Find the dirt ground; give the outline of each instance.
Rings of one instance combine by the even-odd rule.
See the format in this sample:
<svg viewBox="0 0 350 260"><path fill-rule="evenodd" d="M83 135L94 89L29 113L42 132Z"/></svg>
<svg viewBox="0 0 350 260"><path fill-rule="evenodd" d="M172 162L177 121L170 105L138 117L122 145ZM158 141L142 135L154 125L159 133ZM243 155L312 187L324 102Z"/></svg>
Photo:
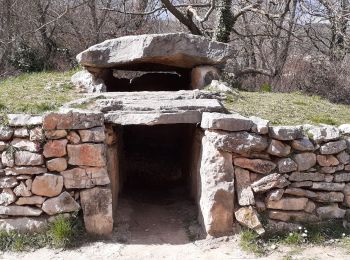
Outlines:
<svg viewBox="0 0 350 260"><path fill-rule="evenodd" d="M185 199L181 200L183 194L171 190L168 194L157 194L157 192L146 197L141 195L132 193L125 197L120 199L118 221L111 240L84 243L81 247L67 250L62 250L45 248L31 252L21 253L8 252L0 253L0 259L20 259L49 260L70 259L74 260L87 259L128 259L132 260L145 259L172 259L176 260L197 259L205 260L246 259L327 259L350 259L350 255L342 248L329 246L325 247L294 248L284 247L276 247L268 257L258 258L251 254L245 253L239 248L237 236L233 236L214 239L206 239L202 237L199 226L196 220L196 209L193 203Z"/></svg>

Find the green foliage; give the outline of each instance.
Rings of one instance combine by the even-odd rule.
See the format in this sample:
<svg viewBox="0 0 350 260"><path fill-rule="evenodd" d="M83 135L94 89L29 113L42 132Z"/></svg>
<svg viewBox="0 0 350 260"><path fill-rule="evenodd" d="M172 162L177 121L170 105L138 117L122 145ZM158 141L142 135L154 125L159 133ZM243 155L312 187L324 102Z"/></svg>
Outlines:
<svg viewBox="0 0 350 260"><path fill-rule="evenodd" d="M258 240L258 236L254 231L246 229L245 229L241 231L240 236L239 244L242 250L247 252L252 253L259 256L262 255L263 255L264 251L262 246L261 245Z"/></svg>
<svg viewBox="0 0 350 260"><path fill-rule="evenodd" d="M313 123L320 124L337 125L337 121L335 119L328 115L320 114L318 115L316 115L310 118Z"/></svg>
<svg viewBox="0 0 350 260"><path fill-rule="evenodd" d="M61 215L50 225L49 231L48 229L48 234L51 240L54 247L61 248L65 248L66 246L70 244L71 240L74 235L73 223L65 218Z"/></svg>
<svg viewBox="0 0 350 260"><path fill-rule="evenodd" d="M266 83L265 83L260 87L260 91L263 92L272 92L272 86L270 84Z"/></svg>
<svg viewBox="0 0 350 260"><path fill-rule="evenodd" d="M30 72L41 71L44 69L45 65L44 59L40 56L38 51L24 43L20 43L16 51L9 60L11 65L20 70L24 72Z"/></svg>
<svg viewBox="0 0 350 260"><path fill-rule="evenodd" d="M288 245L300 245L304 240L301 233L297 232L292 232L282 240L282 243L284 243Z"/></svg>

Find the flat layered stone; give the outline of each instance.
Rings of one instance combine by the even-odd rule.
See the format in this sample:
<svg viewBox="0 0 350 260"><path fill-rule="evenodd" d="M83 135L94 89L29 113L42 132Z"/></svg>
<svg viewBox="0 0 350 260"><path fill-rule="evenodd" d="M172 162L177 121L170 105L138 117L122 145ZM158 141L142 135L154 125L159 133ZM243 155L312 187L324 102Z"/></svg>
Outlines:
<svg viewBox="0 0 350 260"><path fill-rule="evenodd" d="M10 126L18 127L29 126L41 125L42 123L42 116L35 115L21 114L8 114L8 121Z"/></svg>
<svg viewBox="0 0 350 260"><path fill-rule="evenodd" d="M44 202L42 206L42 210L49 215L54 215L62 213L70 212L74 212L80 210L80 206L68 192L65 191L58 196L57 197L48 199Z"/></svg>
<svg viewBox="0 0 350 260"><path fill-rule="evenodd" d="M346 149L347 149L347 145L345 140L338 140L340 141L330 142L329 142L325 144L320 147L320 153L323 154L336 154Z"/></svg>
<svg viewBox="0 0 350 260"><path fill-rule="evenodd" d="M302 211L295 211L297 212L291 211L283 211L271 210L269 211L268 212L268 216L270 219L279 220L285 222L299 222L303 223L318 222L319 220L320 219L316 216L312 214L307 213Z"/></svg>
<svg viewBox="0 0 350 260"><path fill-rule="evenodd" d="M32 167L22 167L6 168L5 170L5 174L8 175L36 175L48 172L46 167L38 167L34 166Z"/></svg>
<svg viewBox="0 0 350 260"><path fill-rule="evenodd" d="M71 145L67 145L68 155L68 163L71 165L83 166L102 167L106 165L106 159L105 152L106 154L106 149L104 144L90 144L86 143L86 144Z"/></svg>
<svg viewBox="0 0 350 260"><path fill-rule="evenodd" d="M285 177L279 174L275 173L274 173L266 176L251 184L251 186L254 192L258 193L261 192L265 192L271 189L276 188L283 188L289 185L290 183Z"/></svg>
<svg viewBox="0 0 350 260"><path fill-rule="evenodd" d="M45 133L46 138L49 139L59 139L63 138L67 136L67 131L65 130L46 130Z"/></svg>
<svg viewBox="0 0 350 260"><path fill-rule="evenodd" d="M40 150L40 144L36 142L31 141L26 139L21 139L17 138L13 140L12 140L10 144L14 147L18 149L23 151L23 150L31 152L39 152Z"/></svg>
<svg viewBox="0 0 350 260"><path fill-rule="evenodd" d="M324 181L325 179L325 174L323 174L316 172L294 172L289 176L289 180L292 181L298 182L309 181Z"/></svg>
<svg viewBox="0 0 350 260"><path fill-rule="evenodd" d="M291 150L291 147L288 145L280 141L276 140L272 139L274 140L271 140L270 144L267 150L268 153L275 156L281 157L285 157L290 154Z"/></svg>
<svg viewBox="0 0 350 260"><path fill-rule="evenodd" d="M281 199L284 193L284 189L275 189L277 190L272 190L268 192L266 199L269 200L271 200L276 201Z"/></svg>
<svg viewBox="0 0 350 260"><path fill-rule="evenodd" d="M26 128L16 128L14 131L14 135L12 136L19 138L25 138L29 137L29 130Z"/></svg>
<svg viewBox="0 0 350 260"><path fill-rule="evenodd" d="M334 182L350 182L350 172L341 172L343 173L338 173L334 174Z"/></svg>
<svg viewBox="0 0 350 260"><path fill-rule="evenodd" d="M32 195L31 191L32 181L33 180L29 179L24 182L22 180L19 185L14 188L14 192L19 198L19 196L24 197L28 197Z"/></svg>
<svg viewBox="0 0 350 260"><path fill-rule="evenodd" d="M212 142L217 149L222 150L228 152L240 154L248 154L256 152L262 152L268 147L268 143L266 138L256 134L252 134L247 132L238 132L230 133L214 132L206 131L205 134L208 139Z"/></svg>
<svg viewBox="0 0 350 260"><path fill-rule="evenodd" d="M97 93L106 92L107 88L102 78L97 78L86 70L82 70L74 74L71 78L71 83L78 89L79 93Z"/></svg>
<svg viewBox="0 0 350 260"><path fill-rule="evenodd" d="M62 157L66 155L67 154L67 150L66 148L68 141L69 140L63 139L61 140L51 140L47 142L44 146L44 148L43 155L46 157L44 158Z"/></svg>
<svg viewBox="0 0 350 260"><path fill-rule="evenodd" d="M311 138L317 143L325 142L339 139L340 135L340 133L339 129L333 126L322 126L316 127L318 126L312 126L307 132L310 137Z"/></svg>
<svg viewBox="0 0 350 260"><path fill-rule="evenodd" d="M301 181L299 182L294 182L289 186L295 188L307 187L311 187L313 183L312 181Z"/></svg>
<svg viewBox="0 0 350 260"><path fill-rule="evenodd" d="M98 187L93 187L95 188L82 190L80 194L81 207L83 211L84 222L87 232L97 235L107 236L111 236L113 229L112 201L112 193L110 188Z"/></svg>
<svg viewBox="0 0 350 260"><path fill-rule="evenodd" d="M316 192L317 196L314 200L318 202L330 203L333 202L343 202L344 198L344 194L341 192Z"/></svg>
<svg viewBox="0 0 350 260"><path fill-rule="evenodd" d="M3 151L1 155L1 161L3 165L3 166L12 167L14 166L14 154L10 152L6 151Z"/></svg>
<svg viewBox="0 0 350 260"><path fill-rule="evenodd" d="M25 197L21 197L16 201L16 205L21 205L19 206L26 205L42 205L45 200L45 198L41 196L39 196L33 195L35 196Z"/></svg>
<svg viewBox="0 0 350 260"><path fill-rule="evenodd" d="M37 233L42 231L46 229L47 227L47 220L44 218L38 218L19 217L15 218L12 218L0 219L0 229L9 233L9 232L13 231L26 234L31 233Z"/></svg>
<svg viewBox="0 0 350 260"><path fill-rule="evenodd" d="M335 156L331 155L317 155L317 161L320 166L324 166L327 167L339 165L339 161L338 160Z"/></svg>
<svg viewBox="0 0 350 260"><path fill-rule="evenodd" d="M345 185L345 183L337 183L319 182L314 182L311 188L317 190L335 191L342 191L344 189Z"/></svg>
<svg viewBox="0 0 350 260"><path fill-rule="evenodd" d="M349 135L350 133L350 124L343 124L338 127L338 128L342 134Z"/></svg>
<svg viewBox="0 0 350 260"><path fill-rule="evenodd" d="M309 169L313 167L316 163L316 155L313 153L301 153L299 154L295 154L293 157L294 161L297 163L298 167L298 171L304 171Z"/></svg>
<svg viewBox="0 0 350 260"><path fill-rule="evenodd" d="M329 206L319 207L316 211L318 216L322 219L340 219L344 218L346 211L347 210L340 209L336 203Z"/></svg>
<svg viewBox="0 0 350 260"><path fill-rule="evenodd" d="M268 200L266 204L267 208L272 209L291 210L296 210L294 211L306 209L305 208L307 204L308 200L307 198L283 198L281 199L276 201Z"/></svg>
<svg viewBox="0 0 350 260"><path fill-rule="evenodd" d="M16 166L36 166L44 164L44 159L42 155L37 153L34 153L26 151L16 151L15 154L15 162Z"/></svg>
<svg viewBox="0 0 350 260"><path fill-rule="evenodd" d="M16 196L11 189L7 188L4 188L0 194L0 205L8 206L9 205L16 201Z"/></svg>
<svg viewBox="0 0 350 260"><path fill-rule="evenodd" d="M344 165L340 164L339 165L330 167L321 167L320 170L321 173L332 174L338 171L340 171L344 170Z"/></svg>
<svg viewBox="0 0 350 260"><path fill-rule="evenodd" d="M237 167L235 167L235 180L236 192L239 205L244 206L254 205L255 203L254 195L252 190L250 186L251 183L250 178L250 172L244 169Z"/></svg>
<svg viewBox="0 0 350 260"><path fill-rule="evenodd" d="M317 197L317 193L314 192L309 190L299 188L295 188L291 187L292 188L287 188L285 191L285 193L290 195L304 197L311 198L315 198Z"/></svg>
<svg viewBox="0 0 350 260"><path fill-rule="evenodd" d="M89 167L87 168L76 168L61 172L61 174L63 177L64 181L64 185L66 189L76 189L91 188L96 186L97 185L106 185L110 183L110 181L106 168L97 168Z"/></svg>
<svg viewBox="0 0 350 260"><path fill-rule="evenodd" d="M12 128L5 126L0 125L0 141L8 141L12 138L14 131Z"/></svg>
<svg viewBox="0 0 350 260"><path fill-rule="evenodd" d="M271 138L284 141L299 139L303 138L303 128L300 126L272 126L274 127L269 127L269 134Z"/></svg>
<svg viewBox="0 0 350 260"><path fill-rule="evenodd" d="M18 182L16 178L14 177L1 177L0 180L0 189L8 188L12 188L18 185Z"/></svg>
<svg viewBox="0 0 350 260"><path fill-rule="evenodd" d="M84 66L99 68L116 68L120 69L127 68L131 68L141 70L160 70L165 67L169 70L169 68L184 68L189 69L201 65L212 65L224 63L232 54L230 46L226 44L208 40L207 38L185 33L169 33L165 34L150 34L120 37L115 39L108 40L90 47L86 50L77 55L77 59L80 64Z"/></svg>
<svg viewBox="0 0 350 260"><path fill-rule="evenodd" d="M205 129L212 129L230 131L234 132L237 131L248 131L252 128L253 124L253 122L249 119L238 114L233 114L211 113L203 113L202 116L201 127Z"/></svg>
<svg viewBox="0 0 350 260"><path fill-rule="evenodd" d="M43 122L43 127L45 130L64 129L85 129L99 126L103 126L104 121L104 117L102 113L99 113L87 111L74 111L70 110L70 111L59 113L50 113L45 116Z"/></svg>
<svg viewBox="0 0 350 260"><path fill-rule="evenodd" d="M268 134L269 128L269 123L271 123L267 120L262 119L258 117L252 116L248 118L253 122L252 132L260 134Z"/></svg>
<svg viewBox="0 0 350 260"><path fill-rule="evenodd" d="M54 197L60 194L62 190L63 186L63 177L61 176L47 173L45 174L40 176L36 176L32 184L32 190L33 194L41 196L52 197Z"/></svg>
<svg viewBox="0 0 350 260"><path fill-rule="evenodd" d="M243 168L248 169L255 172L265 174L271 173L276 167L276 164L270 161L266 160L257 159L239 158L235 158L234 161L234 165Z"/></svg>
<svg viewBox="0 0 350 260"><path fill-rule="evenodd" d="M67 165L67 160L64 158L54 158L56 159L52 159L46 162L47 167L49 171L54 172L52 171L61 172L67 169L68 163Z"/></svg>
<svg viewBox="0 0 350 260"><path fill-rule="evenodd" d="M259 235L261 235L265 233L265 230L262 225L259 219L258 214L251 206L249 207L243 207L236 211L235 214L236 220L242 225L250 229L252 229L256 231Z"/></svg>
<svg viewBox="0 0 350 260"><path fill-rule="evenodd" d="M42 210L41 209L27 206L0 206L0 215L17 216L38 216L42 214Z"/></svg>
<svg viewBox="0 0 350 260"><path fill-rule="evenodd" d="M285 159L280 159L277 164L278 165L278 169L280 173L286 173L296 171L298 167L297 163L295 162L290 158L283 158Z"/></svg>
<svg viewBox="0 0 350 260"><path fill-rule="evenodd" d="M95 127L95 128L84 130L78 130L82 142L91 142L93 143L104 142L106 138L104 128L102 127Z"/></svg>
<svg viewBox="0 0 350 260"><path fill-rule="evenodd" d="M336 155L336 157L340 163L344 164L348 164L350 161L350 156L346 151L342 151L342 152Z"/></svg>

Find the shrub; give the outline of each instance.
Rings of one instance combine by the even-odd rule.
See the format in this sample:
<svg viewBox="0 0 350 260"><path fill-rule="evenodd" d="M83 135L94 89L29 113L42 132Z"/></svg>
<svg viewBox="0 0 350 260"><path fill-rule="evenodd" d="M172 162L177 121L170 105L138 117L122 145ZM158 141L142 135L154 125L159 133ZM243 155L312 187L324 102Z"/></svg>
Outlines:
<svg viewBox="0 0 350 260"><path fill-rule="evenodd" d="M10 64L17 69L23 72L29 72L40 71L44 70L45 66L45 64L44 59L40 56L38 51L35 49L24 43L20 43L16 51L10 58Z"/></svg>

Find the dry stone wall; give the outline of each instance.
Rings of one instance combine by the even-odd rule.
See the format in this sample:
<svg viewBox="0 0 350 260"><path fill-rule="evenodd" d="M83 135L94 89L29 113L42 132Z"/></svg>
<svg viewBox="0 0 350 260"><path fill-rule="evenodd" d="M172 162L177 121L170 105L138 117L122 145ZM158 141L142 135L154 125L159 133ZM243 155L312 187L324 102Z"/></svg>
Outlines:
<svg viewBox="0 0 350 260"><path fill-rule="evenodd" d="M205 137L210 140L217 150L223 153L230 153L234 169L235 187L235 207L234 211L235 219L242 225L254 229L260 234L265 232L260 220L263 215L267 218L269 224L282 227L286 223L303 223L318 222L329 219L346 219L350 214L350 125L343 125L338 128L333 126L313 126L309 125L299 126L269 126L269 122L254 117L250 118L245 118L239 115L227 115L215 113L203 113L202 126L205 130Z"/></svg>
<svg viewBox="0 0 350 260"><path fill-rule="evenodd" d="M99 235L110 234L113 227L111 207L111 191L109 187L110 182L106 166L104 121L103 114L95 113L52 113L42 117L23 115L8 115L8 125L0 127L0 149L1 153L0 170L0 228L6 230L37 231L45 227L48 222L57 214L77 212L82 208L86 228L89 232Z"/></svg>

